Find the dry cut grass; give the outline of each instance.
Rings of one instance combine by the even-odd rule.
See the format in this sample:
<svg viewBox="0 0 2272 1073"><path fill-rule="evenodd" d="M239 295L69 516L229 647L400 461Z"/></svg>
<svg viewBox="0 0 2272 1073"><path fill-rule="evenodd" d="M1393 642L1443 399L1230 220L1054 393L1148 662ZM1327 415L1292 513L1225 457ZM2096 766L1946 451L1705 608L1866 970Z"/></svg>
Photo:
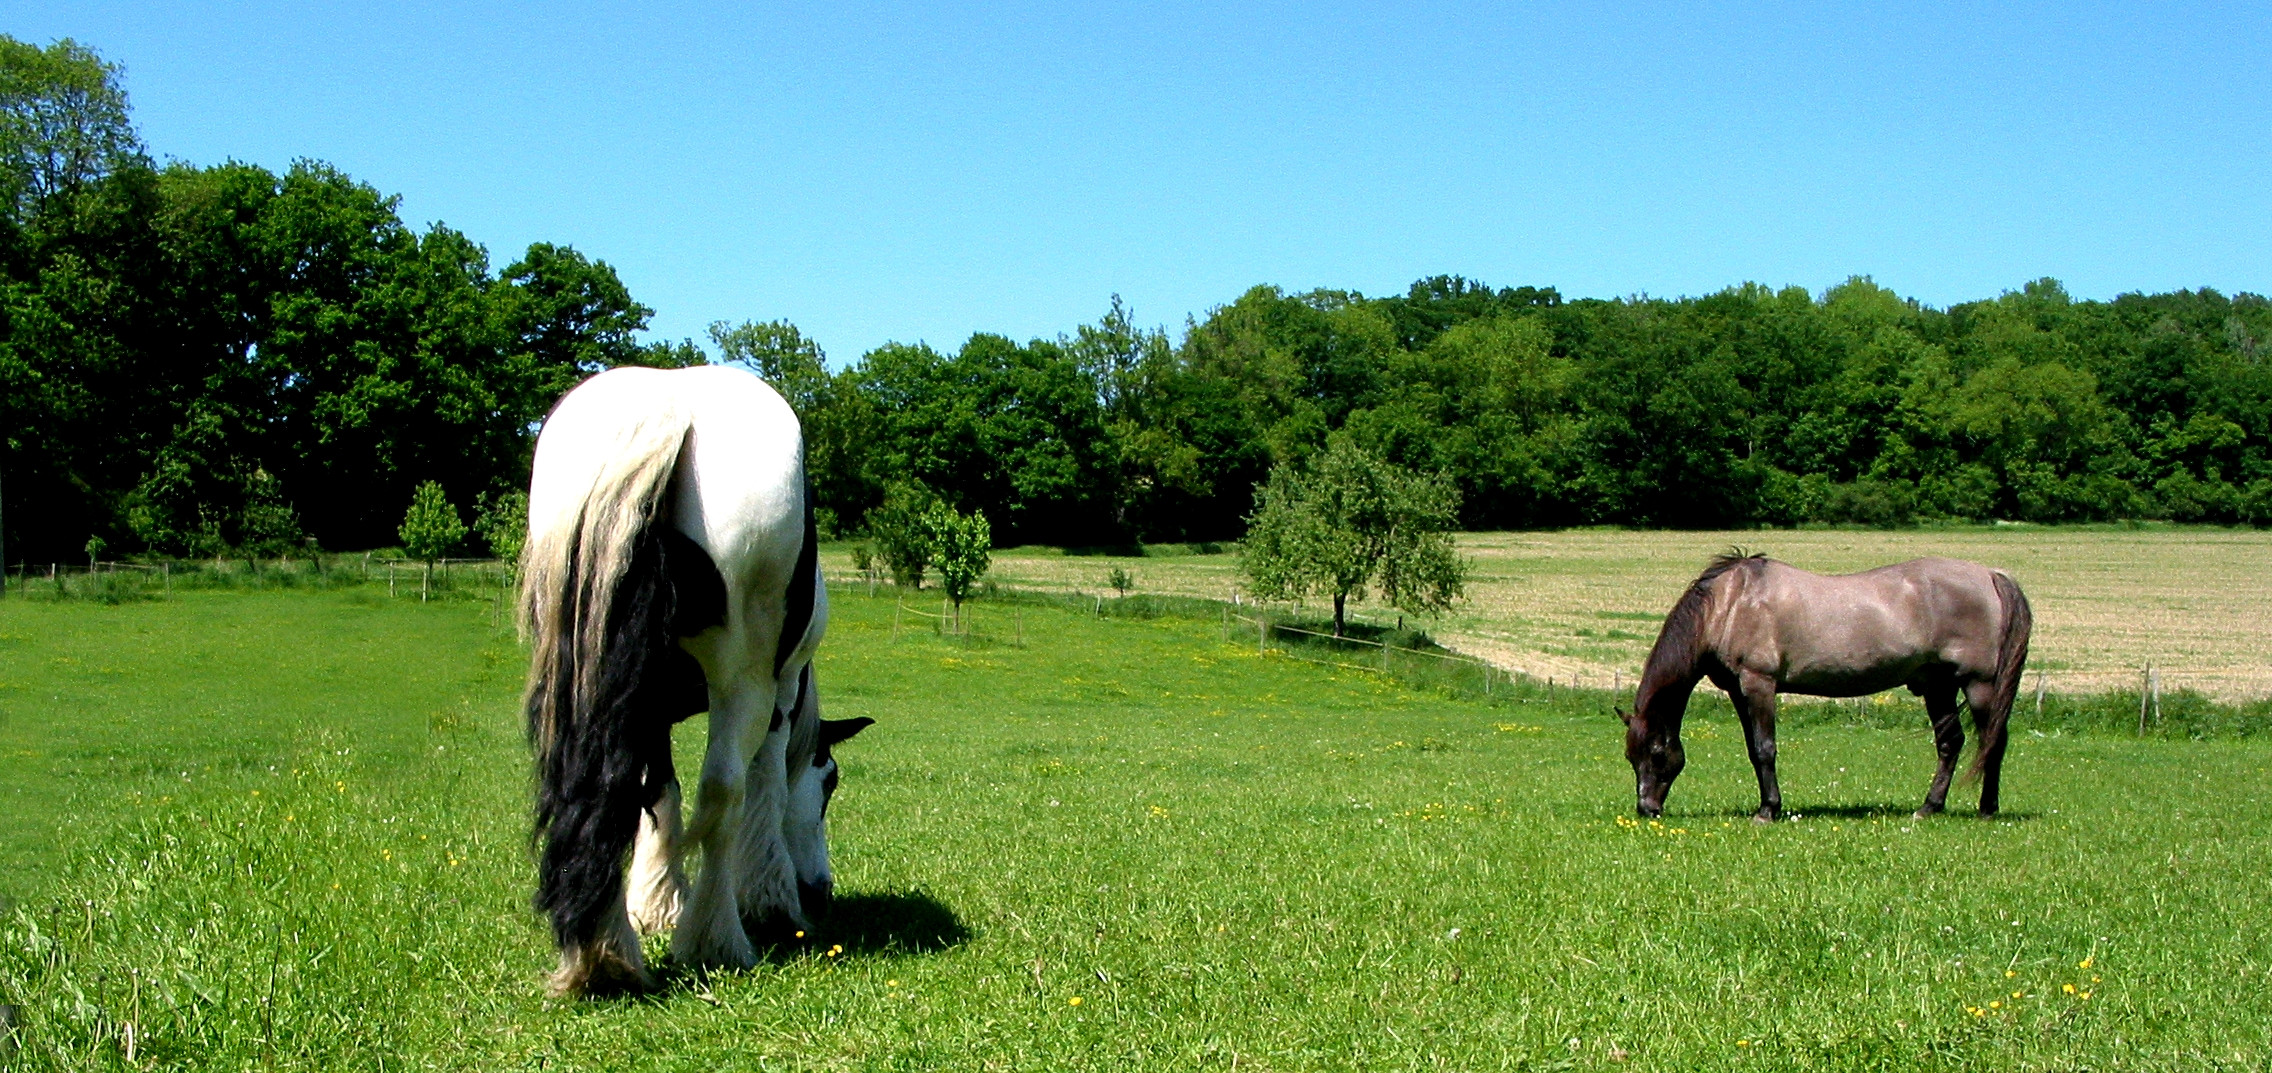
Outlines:
<svg viewBox="0 0 2272 1073"><path fill-rule="evenodd" d="M1474 564L1469 600L1429 628L1446 644L1520 672L1598 687L1631 682L1653 641L1660 617L1712 553L1739 545L1821 573L1850 572L1925 555L1947 555L2011 570L2030 597L2037 620L2031 662L2054 692L2135 689L2150 659L2165 690L2191 688L2225 701L2272 696L2272 532L2197 528L2092 529L2003 526L1990 528L1853 531L1644 532L1609 530L1461 534L1458 544ZM991 580L1009 588L1110 594L1106 578L1115 567L1133 574L1137 592L1229 599L1240 590L1235 558L1228 553L1151 555L1143 557L1069 556L1053 549L1023 548L997 551ZM851 572L849 549L838 545L826 559L833 572ZM1358 613L1378 621L1395 613L1360 603Z"/></svg>

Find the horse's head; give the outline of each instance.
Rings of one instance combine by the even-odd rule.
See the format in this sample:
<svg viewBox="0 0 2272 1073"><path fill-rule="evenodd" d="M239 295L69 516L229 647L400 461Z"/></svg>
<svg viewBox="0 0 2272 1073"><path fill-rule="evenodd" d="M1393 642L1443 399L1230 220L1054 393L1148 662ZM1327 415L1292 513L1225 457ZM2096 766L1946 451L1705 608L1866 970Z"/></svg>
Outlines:
<svg viewBox="0 0 2272 1073"><path fill-rule="evenodd" d="M832 753L833 747L875 722L867 717L840 720L820 719L817 697L808 684L799 718L817 718L817 739L808 760L792 755L788 805L784 818L785 841L796 870L801 906L806 917L816 921L826 914L834 890L827 843L826 816L828 806L839 782L839 767Z"/></svg>
<svg viewBox="0 0 2272 1073"><path fill-rule="evenodd" d="M1635 771L1637 812L1646 819L1661 815L1669 789L1685 765L1685 756L1679 737L1677 720L1649 720L1646 706L1638 705L1633 713L1617 710L1626 727L1626 754Z"/></svg>

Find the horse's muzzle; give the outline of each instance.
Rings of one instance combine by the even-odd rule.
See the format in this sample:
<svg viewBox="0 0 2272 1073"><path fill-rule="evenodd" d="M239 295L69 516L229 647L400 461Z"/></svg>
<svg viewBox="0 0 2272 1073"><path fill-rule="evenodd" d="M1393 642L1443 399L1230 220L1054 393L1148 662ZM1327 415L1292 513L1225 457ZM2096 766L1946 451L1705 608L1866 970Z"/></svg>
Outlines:
<svg viewBox="0 0 2272 1073"><path fill-rule="evenodd" d="M829 915L833 894L833 882L825 879L818 882L806 882L800 878L798 885L801 909L809 921L818 923Z"/></svg>

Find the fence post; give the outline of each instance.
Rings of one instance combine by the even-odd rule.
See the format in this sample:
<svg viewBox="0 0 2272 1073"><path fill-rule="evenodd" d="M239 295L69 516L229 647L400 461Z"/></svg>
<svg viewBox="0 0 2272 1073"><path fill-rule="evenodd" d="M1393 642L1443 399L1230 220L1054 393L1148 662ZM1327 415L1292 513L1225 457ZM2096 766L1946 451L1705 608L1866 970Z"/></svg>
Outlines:
<svg viewBox="0 0 2272 1073"><path fill-rule="evenodd" d="M2035 695L2035 718L2040 721L2042 714L2046 685L2046 674L2039 669L2037 673L2037 679Z"/></svg>
<svg viewBox="0 0 2272 1073"><path fill-rule="evenodd" d="M1257 644L1258 655L1266 655L1267 633L1267 622L1258 615L1256 620L1258 637Z"/></svg>
<svg viewBox="0 0 2272 1073"><path fill-rule="evenodd" d="M2137 733L2141 738L2146 732L2149 697L2152 675L2152 665L2150 659L2146 663L2142 674L2138 729Z"/></svg>
<svg viewBox="0 0 2272 1073"><path fill-rule="evenodd" d="M2148 678L2148 687L2152 702L2153 720L2158 725L2161 721L2161 715L2159 703L2159 685L2158 672L2149 665Z"/></svg>
<svg viewBox="0 0 2272 1073"><path fill-rule="evenodd" d="M162 561L161 568L164 592L165 594L170 596L170 559Z"/></svg>

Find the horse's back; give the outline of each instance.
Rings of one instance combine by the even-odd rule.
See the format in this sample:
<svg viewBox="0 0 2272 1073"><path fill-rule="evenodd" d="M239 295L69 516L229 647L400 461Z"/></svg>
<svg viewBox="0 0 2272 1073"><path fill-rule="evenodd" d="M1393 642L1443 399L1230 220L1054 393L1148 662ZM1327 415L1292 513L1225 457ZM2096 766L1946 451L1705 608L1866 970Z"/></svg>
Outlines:
<svg viewBox="0 0 2272 1073"><path fill-rule="evenodd" d="M1948 665L1965 674L1993 674L2004 615L1995 586L1996 570L1966 561L1930 556L1846 575L1821 575L1769 559L1737 578L1723 619L1726 648L1747 665L1781 679L1791 691L1842 694L1872 692L1905 682L1929 665Z"/></svg>
<svg viewBox="0 0 2272 1073"><path fill-rule="evenodd" d="M540 529L580 509L592 484L613 459L648 430L677 428L688 437L678 457L677 494L670 508L675 525L720 560L783 551L793 560L802 534L803 468L800 426L794 413L768 384L746 371L722 365L670 370L627 367L598 374L568 393L549 415L537 443L530 506L532 529Z"/></svg>
<svg viewBox="0 0 2272 1073"><path fill-rule="evenodd" d="M818 610L809 604L788 609L808 534L801 428L795 414L775 390L748 371L720 365L679 369L618 368L590 378L566 395L548 416L536 448L530 508L532 534L570 524L609 467L650 439L680 435L665 512L672 525L708 555L728 595L729 644L701 647L712 672L740 669L771 655L781 629L818 631Z"/></svg>

